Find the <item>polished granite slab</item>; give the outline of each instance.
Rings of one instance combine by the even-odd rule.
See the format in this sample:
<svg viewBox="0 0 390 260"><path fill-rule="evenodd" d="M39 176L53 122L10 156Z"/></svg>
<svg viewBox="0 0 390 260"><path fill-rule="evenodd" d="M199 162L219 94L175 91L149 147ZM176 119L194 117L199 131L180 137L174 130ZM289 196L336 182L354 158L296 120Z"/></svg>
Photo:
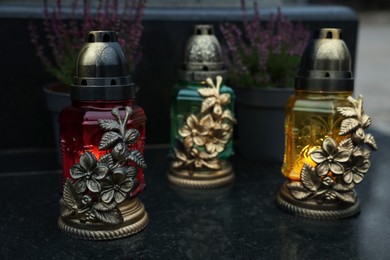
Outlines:
<svg viewBox="0 0 390 260"><path fill-rule="evenodd" d="M145 155L148 165L146 172L147 188L140 197L145 206L150 218L150 222L144 231L136 235L119 240L100 242L81 240L63 233L57 227L57 219L59 215L59 190L61 179L60 170L40 171L6 172L0 173L0 259L250 259L390 259L390 202L389 198L390 182L389 165L390 137L376 133L376 137L380 150L372 155L372 167L362 183L357 189L361 204L361 213L354 217L342 220L320 221L293 216L280 210L275 203L275 197L283 180L279 164L270 164L245 160L236 155L232 159L236 174L236 180L233 185L219 189L205 190L187 190L174 187L169 184L166 177L167 166L166 149L147 149ZM0 157L0 164L12 163L11 158Z"/></svg>

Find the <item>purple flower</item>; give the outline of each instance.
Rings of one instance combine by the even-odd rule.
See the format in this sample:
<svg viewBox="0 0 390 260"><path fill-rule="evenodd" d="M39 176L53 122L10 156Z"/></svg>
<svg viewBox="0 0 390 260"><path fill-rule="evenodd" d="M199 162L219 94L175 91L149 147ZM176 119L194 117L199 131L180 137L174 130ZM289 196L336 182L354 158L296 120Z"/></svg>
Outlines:
<svg viewBox="0 0 390 260"><path fill-rule="evenodd" d="M118 6L118 0L101 0L96 8L96 12L91 12L92 7L89 1L83 1L82 9L83 11L83 20L81 24L75 12L79 9L79 4L80 0L73 0L71 4L71 17L65 19L61 0L57 0L53 8L49 8L48 1L44 1L43 22L43 31L40 31L34 23L30 23L29 28L31 42L35 46L36 54L41 61L46 70L61 82L70 85L73 80L74 68L79 50L84 42L84 35L88 32L97 28L108 29L115 29L118 33L118 40L122 47L129 63L130 71L139 62L141 55L139 44L142 33L142 27L141 22L145 5L145 0L132 0L130 5L129 0L125 1L124 7L120 9ZM44 33L44 38L39 36ZM50 55L47 51L51 51Z"/></svg>
<svg viewBox="0 0 390 260"><path fill-rule="evenodd" d="M266 25L262 25L260 14L258 10L256 1L254 4L254 15L252 20L248 19L246 11L245 0L241 0L241 7L243 14L243 24L244 30L242 31L235 25L228 23L224 23L219 26L225 41L230 74L230 79L236 86L251 87L288 87L292 85L293 78L300 61L300 58L308 41L310 33L302 25L291 23L282 13L279 8L276 14L272 15Z"/></svg>

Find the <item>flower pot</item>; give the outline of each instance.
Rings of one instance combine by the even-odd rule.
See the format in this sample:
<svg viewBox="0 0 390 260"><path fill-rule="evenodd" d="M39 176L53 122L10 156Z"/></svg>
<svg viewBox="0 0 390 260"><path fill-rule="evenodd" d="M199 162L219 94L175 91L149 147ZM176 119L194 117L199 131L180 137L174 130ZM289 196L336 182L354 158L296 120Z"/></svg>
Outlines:
<svg viewBox="0 0 390 260"><path fill-rule="evenodd" d="M63 108L71 104L70 95L68 88L64 84L58 83L54 83L44 87L44 91L46 96L47 106L51 114L53 128L55 139L56 146L57 150L58 161L60 164L62 163L59 136L59 124L58 120L59 114Z"/></svg>
<svg viewBox="0 0 390 260"><path fill-rule="evenodd" d="M236 99L236 117L238 122L239 154L245 158L270 162L282 162L284 151L284 129L285 107L289 97L294 93L294 88L284 89L275 89L245 88L235 87Z"/></svg>

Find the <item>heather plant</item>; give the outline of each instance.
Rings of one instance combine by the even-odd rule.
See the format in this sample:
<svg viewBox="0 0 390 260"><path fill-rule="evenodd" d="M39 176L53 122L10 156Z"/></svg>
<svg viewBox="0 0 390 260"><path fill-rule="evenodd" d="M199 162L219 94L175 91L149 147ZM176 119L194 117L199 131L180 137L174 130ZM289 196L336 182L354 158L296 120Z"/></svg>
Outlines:
<svg viewBox="0 0 390 260"><path fill-rule="evenodd" d="M224 23L220 25L220 29L224 37L226 46L227 62L229 69L229 78L232 85L243 87L276 87L281 88L292 87L294 76L299 65L301 57L310 35L309 31L304 28L302 24L294 24L287 19L278 7L276 14L271 15L267 23L262 23L256 2L254 2L254 13L253 18L249 20L247 14L244 0L241 0L241 7L243 14L243 30L240 30L238 26L230 23Z"/></svg>
<svg viewBox="0 0 390 260"><path fill-rule="evenodd" d="M36 53L46 70L63 84L68 85L73 82L74 68L79 50L84 42L85 35L88 31L95 30L115 30L118 34L118 41L127 57L129 64L129 70L132 71L141 58L141 54L139 44L142 33L142 27L141 22L145 5L145 0L120 1L116 0L83 1L75 0L72 1L70 8L66 8L62 4L62 0L57 0L53 7L49 8L48 1L44 1L43 16L43 28L39 28L35 23L31 22L29 26L30 39L36 49Z"/></svg>

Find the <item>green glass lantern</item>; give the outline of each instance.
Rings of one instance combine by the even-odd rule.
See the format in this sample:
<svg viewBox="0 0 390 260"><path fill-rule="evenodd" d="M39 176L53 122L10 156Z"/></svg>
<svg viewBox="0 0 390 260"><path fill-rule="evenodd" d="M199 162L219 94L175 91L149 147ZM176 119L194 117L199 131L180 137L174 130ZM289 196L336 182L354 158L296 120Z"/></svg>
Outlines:
<svg viewBox="0 0 390 260"><path fill-rule="evenodd" d="M232 141L233 125L235 121L233 113L235 96L233 90L222 82L227 72L223 66L221 48L211 25L197 25L186 45L183 67L179 70L179 83L174 87L171 111L171 152L172 158L168 175L169 180L175 185L193 188L211 188L225 185L232 182L234 177L232 166L226 159L233 154Z"/></svg>

